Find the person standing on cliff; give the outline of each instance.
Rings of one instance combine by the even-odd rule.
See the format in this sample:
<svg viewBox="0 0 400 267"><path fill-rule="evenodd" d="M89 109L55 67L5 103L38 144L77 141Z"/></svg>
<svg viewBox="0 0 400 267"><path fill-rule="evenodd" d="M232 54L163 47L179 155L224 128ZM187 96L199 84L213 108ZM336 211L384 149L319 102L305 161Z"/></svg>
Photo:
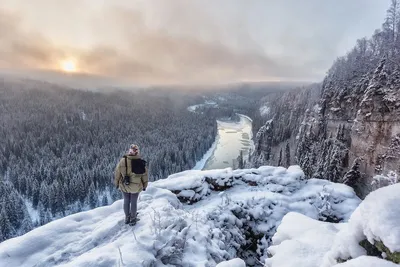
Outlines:
<svg viewBox="0 0 400 267"><path fill-rule="evenodd" d="M135 225L138 220L137 215L137 203L139 195L141 191L145 191L148 185L148 170L146 165L146 161L141 158L139 148L136 144L130 145L128 153L120 160L116 167L114 175L114 183L117 188L121 191L123 195L124 201L123 207L125 215L125 224Z"/></svg>

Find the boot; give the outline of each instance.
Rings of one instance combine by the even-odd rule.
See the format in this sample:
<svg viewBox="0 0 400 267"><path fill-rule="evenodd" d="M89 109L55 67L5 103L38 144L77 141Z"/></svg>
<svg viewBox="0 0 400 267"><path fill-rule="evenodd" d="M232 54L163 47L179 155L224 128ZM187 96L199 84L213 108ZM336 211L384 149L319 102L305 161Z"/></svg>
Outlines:
<svg viewBox="0 0 400 267"><path fill-rule="evenodd" d="M125 216L125 224L129 224L130 222L130 216L128 215L129 216Z"/></svg>
<svg viewBox="0 0 400 267"><path fill-rule="evenodd" d="M140 219L138 218L130 218L129 224L132 226L136 224Z"/></svg>

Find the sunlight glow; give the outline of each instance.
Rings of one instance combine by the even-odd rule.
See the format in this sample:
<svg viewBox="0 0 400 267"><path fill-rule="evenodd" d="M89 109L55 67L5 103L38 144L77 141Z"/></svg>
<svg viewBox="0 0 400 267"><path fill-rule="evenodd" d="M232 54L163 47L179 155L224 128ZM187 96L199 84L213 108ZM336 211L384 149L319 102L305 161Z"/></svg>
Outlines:
<svg viewBox="0 0 400 267"><path fill-rule="evenodd" d="M76 72L77 70L76 65L74 61L75 60L68 59L63 61L62 61L60 65L61 69L66 72Z"/></svg>

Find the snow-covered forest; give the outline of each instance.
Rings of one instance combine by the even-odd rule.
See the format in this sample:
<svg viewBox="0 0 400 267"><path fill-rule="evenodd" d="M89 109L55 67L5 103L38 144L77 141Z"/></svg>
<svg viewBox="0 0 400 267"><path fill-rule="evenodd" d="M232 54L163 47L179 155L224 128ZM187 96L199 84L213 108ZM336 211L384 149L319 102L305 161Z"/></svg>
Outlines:
<svg viewBox="0 0 400 267"><path fill-rule="evenodd" d="M1 186L2 214L7 214L11 230L6 223L2 237L7 238L14 235L17 229L24 231L32 227L25 204L31 209L38 211L38 221L32 224L45 224L52 218L79 211L87 207L93 208L113 202L120 197L118 191L113 188L110 183L116 163L132 142L140 145L143 155L150 164L150 177L155 180L173 173L192 168L213 142L216 131L215 120L195 113L187 112L186 107L195 97L180 97L178 102L173 92L164 93L142 92L127 93L123 92L105 94L60 88L50 84L32 81L18 82L9 82L3 78L0 87L0 114L3 126L0 131L2 142L0 153L0 172L3 176Z"/></svg>
<svg viewBox="0 0 400 267"><path fill-rule="evenodd" d="M174 173L193 168L214 141L217 130L216 118L235 118L236 112L252 115L259 100L259 95L274 91L273 86L255 89L249 94L244 86L239 86L215 92L200 90L154 88L142 90L138 89L132 92L122 91L112 91L104 93L71 89L45 82L4 77L0 81L0 120L2 124L0 131L1 142L0 151L0 210L3 221L1 231L2 240L24 233L33 228L69 214L111 203L120 198L120 192L113 187L111 181L115 165L131 143L139 144L143 157L149 162L150 180L158 180ZM211 99L217 103L214 107L203 107L194 112L187 111L190 105L203 103Z"/></svg>

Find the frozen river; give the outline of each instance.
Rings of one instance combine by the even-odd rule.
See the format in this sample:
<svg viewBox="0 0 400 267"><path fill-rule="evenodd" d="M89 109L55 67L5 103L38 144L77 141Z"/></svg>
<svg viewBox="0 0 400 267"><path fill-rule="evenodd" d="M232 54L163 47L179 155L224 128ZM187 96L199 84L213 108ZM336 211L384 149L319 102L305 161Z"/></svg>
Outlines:
<svg viewBox="0 0 400 267"><path fill-rule="evenodd" d="M237 166L237 159L242 149L243 153L244 159L248 158L249 151L253 148L252 133L252 123L251 119L240 114L240 122L221 121L217 121L218 125L218 132L215 143L206 160L203 170L214 169L218 169Z"/></svg>

